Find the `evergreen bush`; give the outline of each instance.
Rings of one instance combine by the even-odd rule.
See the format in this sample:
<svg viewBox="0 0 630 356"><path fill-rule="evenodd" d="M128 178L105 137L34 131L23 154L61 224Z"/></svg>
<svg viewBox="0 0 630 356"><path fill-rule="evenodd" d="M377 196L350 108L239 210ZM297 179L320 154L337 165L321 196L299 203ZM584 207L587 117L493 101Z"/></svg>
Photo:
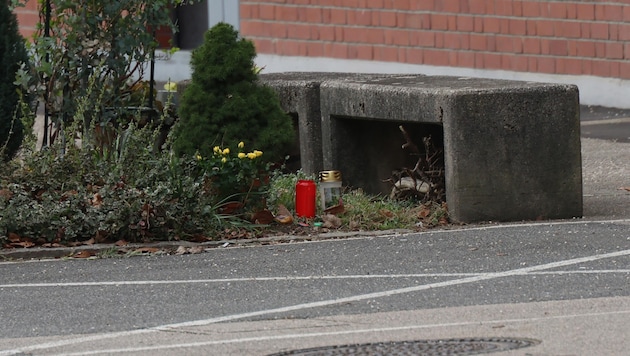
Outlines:
<svg viewBox="0 0 630 356"><path fill-rule="evenodd" d="M4 1L4 4L0 5L0 160L7 160L13 157L21 145L24 135L24 129L18 108L20 97L15 84L16 74L22 63L28 63L28 56L25 47L23 38L18 31L17 19L9 6L9 1Z"/></svg>
<svg viewBox="0 0 630 356"><path fill-rule="evenodd" d="M191 67L193 71L191 83L183 94L179 110L180 122L176 125L173 147L176 153L191 155L198 153L205 157L211 155L214 146L228 147L234 150L239 142L244 141L250 146L264 152L263 159L269 162L279 162L294 143L295 133L291 119L281 108L277 96L271 88L261 85L254 70L255 49L252 42L239 37L238 33L230 24L220 23L206 32L203 44L192 53Z"/></svg>

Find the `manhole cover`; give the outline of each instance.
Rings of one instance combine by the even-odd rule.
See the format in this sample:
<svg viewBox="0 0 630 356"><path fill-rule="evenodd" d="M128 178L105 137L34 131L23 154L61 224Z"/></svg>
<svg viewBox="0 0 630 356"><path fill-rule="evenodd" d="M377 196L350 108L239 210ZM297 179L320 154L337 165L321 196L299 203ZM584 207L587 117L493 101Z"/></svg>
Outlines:
<svg viewBox="0 0 630 356"><path fill-rule="evenodd" d="M352 355L368 355L372 356L383 355L396 355L421 356L444 355L474 355L504 351L517 349L540 344L538 340L518 338L472 338L470 339L453 339L431 340L404 341L371 343L351 345L330 346L290 351L278 353L268 356L301 355L319 356Z"/></svg>

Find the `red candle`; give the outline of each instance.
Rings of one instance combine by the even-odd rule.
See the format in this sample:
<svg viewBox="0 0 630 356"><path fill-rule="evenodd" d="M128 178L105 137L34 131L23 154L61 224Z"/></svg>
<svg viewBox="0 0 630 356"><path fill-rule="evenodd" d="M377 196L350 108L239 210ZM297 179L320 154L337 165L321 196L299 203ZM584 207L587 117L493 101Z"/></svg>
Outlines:
<svg viewBox="0 0 630 356"><path fill-rule="evenodd" d="M299 180L296 186L296 198L295 196L296 212L297 216L300 217L312 218L315 216L316 202L316 185L314 181L310 180Z"/></svg>

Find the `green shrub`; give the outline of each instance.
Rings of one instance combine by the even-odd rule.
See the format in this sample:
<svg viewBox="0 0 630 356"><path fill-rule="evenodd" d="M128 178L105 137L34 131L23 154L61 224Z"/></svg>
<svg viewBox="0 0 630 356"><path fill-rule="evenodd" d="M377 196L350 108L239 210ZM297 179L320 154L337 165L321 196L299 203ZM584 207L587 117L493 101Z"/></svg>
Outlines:
<svg viewBox="0 0 630 356"><path fill-rule="evenodd" d="M17 86L14 83L16 79L16 74L22 63L27 64L29 61L24 44L24 40L18 31L17 21L15 16L9 7L9 2L5 1L0 7L0 160L7 160L13 157L22 143L24 127L20 119L20 113L18 107L20 99Z"/></svg>
<svg viewBox="0 0 630 356"><path fill-rule="evenodd" d="M191 65L193 70L191 83L183 94L179 110L180 120L175 129L175 139L173 147L177 154L193 155L199 153L205 157L212 155L214 146L228 147L234 151L236 143L243 141L265 153L264 159L269 162L280 162L294 142L294 131L290 117L283 112L276 95L271 88L259 84L254 68L255 49L251 41L239 37L237 32L231 25L219 23L207 32L203 44L192 53Z"/></svg>

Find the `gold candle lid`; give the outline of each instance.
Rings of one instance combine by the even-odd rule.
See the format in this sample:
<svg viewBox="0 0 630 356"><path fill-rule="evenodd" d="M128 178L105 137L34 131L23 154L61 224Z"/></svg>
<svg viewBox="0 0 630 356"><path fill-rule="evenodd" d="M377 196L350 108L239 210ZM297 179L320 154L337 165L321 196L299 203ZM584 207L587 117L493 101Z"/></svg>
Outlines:
<svg viewBox="0 0 630 356"><path fill-rule="evenodd" d="M320 182L335 182L340 181L342 180L342 176L340 171L336 170L329 170L327 171L323 171L319 172L319 178Z"/></svg>

